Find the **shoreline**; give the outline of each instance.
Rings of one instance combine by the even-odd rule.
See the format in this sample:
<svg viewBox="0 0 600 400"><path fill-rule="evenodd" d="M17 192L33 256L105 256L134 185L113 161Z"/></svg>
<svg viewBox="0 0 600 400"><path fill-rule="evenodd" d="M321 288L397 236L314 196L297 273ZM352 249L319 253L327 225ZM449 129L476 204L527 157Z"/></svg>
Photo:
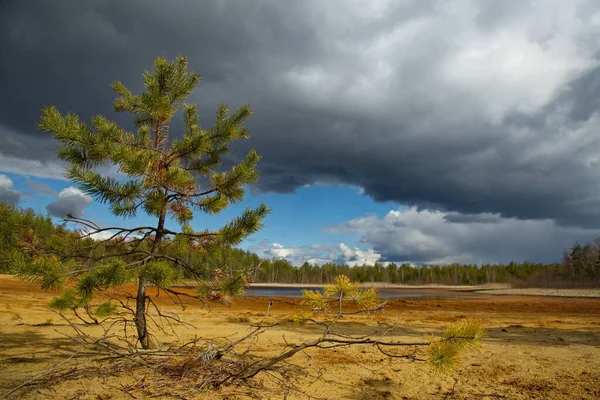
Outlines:
<svg viewBox="0 0 600 400"><path fill-rule="evenodd" d="M580 298L600 298L600 289L563 289L541 288L511 288L507 289L489 289L473 291L476 293L503 296L507 295L518 296L538 296L547 297Z"/></svg>
<svg viewBox="0 0 600 400"><path fill-rule="evenodd" d="M587 298L591 299L600 298L600 288L561 289L549 288L511 288L509 284L492 284L468 286L464 285L457 286L433 284L429 285L409 285L393 284L374 282L360 284L360 288L375 288L385 290L404 290L408 291L417 290L434 290L452 292L468 292L493 296L519 296L540 297ZM253 289L267 288L323 288L325 284L303 284L263 283L253 283L248 286ZM0 281L9 282L19 282L29 290L35 290L35 286L25 281L22 281L13 275L7 274L0 274ZM190 289L194 286L194 282L182 282L190 285Z"/></svg>
<svg viewBox="0 0 600 400"><path fill-rule="evenodd" d="M385 290L404 290L408 291L415 290L433 290L455 292L470 292L476 294L480 294L494 296L526 296L576 298L600 298L600 288L561 289L551 288L511 288L509 284L493 284L466 286L467 285L458 286L431 284L433 285L407 285L380 283L364 283L359 286L362 288L373 288ZM325 284L290 284L268 283L254 283L249 286L254 289L265 288L323 288Z"/></svg>
<svg viewBox="0 0 600 400"><path fill-rule="evenodd" d="M492 290L510 289L511 288L509 284L496 284L472 285L447 285L439 284L417 285L393 284L381 282L369 282L365 283L361 283L359 287L364 288L391 289L407 289L405 290L417 289L421 290L426 289L440 289L452 291L465 291ZM314 284L292 283L252 283L248 286L252 288L323 288L326 284Z"/></svg>

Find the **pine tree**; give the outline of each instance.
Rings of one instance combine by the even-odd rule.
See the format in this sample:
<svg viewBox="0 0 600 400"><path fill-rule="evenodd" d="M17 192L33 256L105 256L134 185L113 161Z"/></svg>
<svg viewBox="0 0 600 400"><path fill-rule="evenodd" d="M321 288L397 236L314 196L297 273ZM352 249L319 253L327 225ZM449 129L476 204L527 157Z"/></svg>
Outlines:
<svg viewBox="0 0 600 400"><path fill-rule="evenodd" d="M21 264L20 273L40 281L44 287L74 286L53 302L56 308L72 308L89 304L96 293L132 281L138 282L134 320L140 347L145 348L153 346L147 321L149 301L146 291L150 283L166 291L185 274L196 277L201 284L197 295L215 299L239 293L245 283L245 276L220 269L212 282L207 282L204 266L188 263L189 257L179 257L166 250L170 246L205 251L213 247L235 245L260 228L268 209L264 203L255 209L247 208L241 215L218 230L195 231L190 224L195 212L217 214L228 206L241 201L245 195L244 186L258 180L257 163L261 157L252 149L240 163L225 172L219 169L232 141L250 138L244 123L252 113L247 104L232 112L224 105L218 106L214 127L201 129L196 105L184 102L202 79L195 73L188 71L187 58L179 57L172 61L157 57L153 70L143 73L145 92L136 96L120 82L113 83L112 88L119 95L114 102L114 111L132 114L136 129L130 133L102 115L94 117L89 124L80 121L77 115L70 113L63 115L53 106L44 108L39 127L62 143L57 155L69 165L66 174L83 192L108 205L113 215L134 220L141 211L156 220L154 225L129 228L113 227L103 228L89 220L68 216L67 220L78 225L82 238L97 237L99 233L112 234L110 239L90 245L80 241L76 250L50 249ZM183 115L183 135L178 138L170 138L170 123L180 109ZM107 165L116 166L124 178L103 175L98 168Z"/></svg>

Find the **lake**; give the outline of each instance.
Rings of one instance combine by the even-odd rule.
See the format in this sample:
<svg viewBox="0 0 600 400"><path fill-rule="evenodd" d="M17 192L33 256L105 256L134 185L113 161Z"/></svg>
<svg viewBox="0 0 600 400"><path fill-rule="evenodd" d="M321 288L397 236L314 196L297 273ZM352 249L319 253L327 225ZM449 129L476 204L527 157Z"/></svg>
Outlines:
<svg viewBox="0 0 600 400"><path fill-rule="evenodd" d="M466 299L479 298L483 296L492 296L488 294L476 293L465 291L457 291L446 289L441 289L433 288L429 289L417 288L413 289L407 288L378 288L379 296L383 299L400 300L404 299L425 300L435 300L453 298L461 298ZM250 297L275 297L301 298L303 290L322 290L322 287L279 287L254 285L248 288L243 296Z"/></svg>

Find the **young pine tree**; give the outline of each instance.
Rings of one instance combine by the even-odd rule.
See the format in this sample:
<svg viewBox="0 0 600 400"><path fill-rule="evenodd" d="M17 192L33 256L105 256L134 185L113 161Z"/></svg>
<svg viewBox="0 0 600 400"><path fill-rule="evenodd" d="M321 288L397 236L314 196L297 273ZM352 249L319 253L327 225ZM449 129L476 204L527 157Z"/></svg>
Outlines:
<svg viewBox="0 0 600 400"><path fill-rule="evenodd" d="M39 127L62 143L57 156L69 164L66 174L81 190L108 205L114 215L134 220L141 211L154 218L154 225L129 228L102 228L90 220L68 216L67 220L79 225L82 239L110 235L105 241L82 240L45 249L21 264L21 275L32 277L47 288L69 287L67 291L53 303L55 307L65 309L89 305L95 293L133 281L138 283L133 320L140 346L145 349L152 346L147 320L150 299L146 293L149 283L167 291L184 274L195 277L201 282L207 279L204 266L188 264L189 257L173 255L172 247L181 248L174 254L185 254L191 251L204 251L212 247L235 245L259 229L268 209L264 204L255 209L246 209L243 214L218 230L194 231L190 224L195 212L217 214L231 204L239 202L244 198L244 186L257 180L259 155L252 149L239 164L226 171L218 171L232 141L249 137L244 122L252 113L247 104L232 112L224 105L218 106L214 127L203 129L200 125L196 106L184 102L200 81L200 76L187 70L188 62L184 57L179 57L172 61L157 57L153 71L143 73L145 92L135 96L120 81L111 85L118 96L114 102L114 111L130 113L135 121L135 131L129 132L103 116L95 116L89 124L80 121L77 115L69 113L63 116L53 105L44 109ZM197 294L213 298L239 293L245 283L245 275L233 275L220 271L214 285L203 284ZM183 116L183 133L170 138L170 123L180 109ZM98 167L107 165L117 166L121 177L104 176ZM112 308L106 304L100 311Z"/></svg>

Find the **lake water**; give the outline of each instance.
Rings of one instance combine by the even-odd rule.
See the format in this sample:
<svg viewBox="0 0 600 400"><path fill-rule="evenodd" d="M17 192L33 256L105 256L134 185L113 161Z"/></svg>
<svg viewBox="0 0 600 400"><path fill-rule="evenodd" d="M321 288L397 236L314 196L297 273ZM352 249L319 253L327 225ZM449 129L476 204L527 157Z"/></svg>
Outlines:
<svg viewBox="0 0 600 400"><path fill-rule="evenodd" d="M378 290L379 296L383 299L391 299L395 300L408 299L419 300L417 299L428 300L432 300L454 298L472 299L491 295L485 294L461 291L456 291L444 289L418 289L396 288L382 288ZM299 298L302 296L302 290L322 290L322 287L281 287L259 286L253 286L248 288L243 296L252 297L276 297Z"/></svg>

